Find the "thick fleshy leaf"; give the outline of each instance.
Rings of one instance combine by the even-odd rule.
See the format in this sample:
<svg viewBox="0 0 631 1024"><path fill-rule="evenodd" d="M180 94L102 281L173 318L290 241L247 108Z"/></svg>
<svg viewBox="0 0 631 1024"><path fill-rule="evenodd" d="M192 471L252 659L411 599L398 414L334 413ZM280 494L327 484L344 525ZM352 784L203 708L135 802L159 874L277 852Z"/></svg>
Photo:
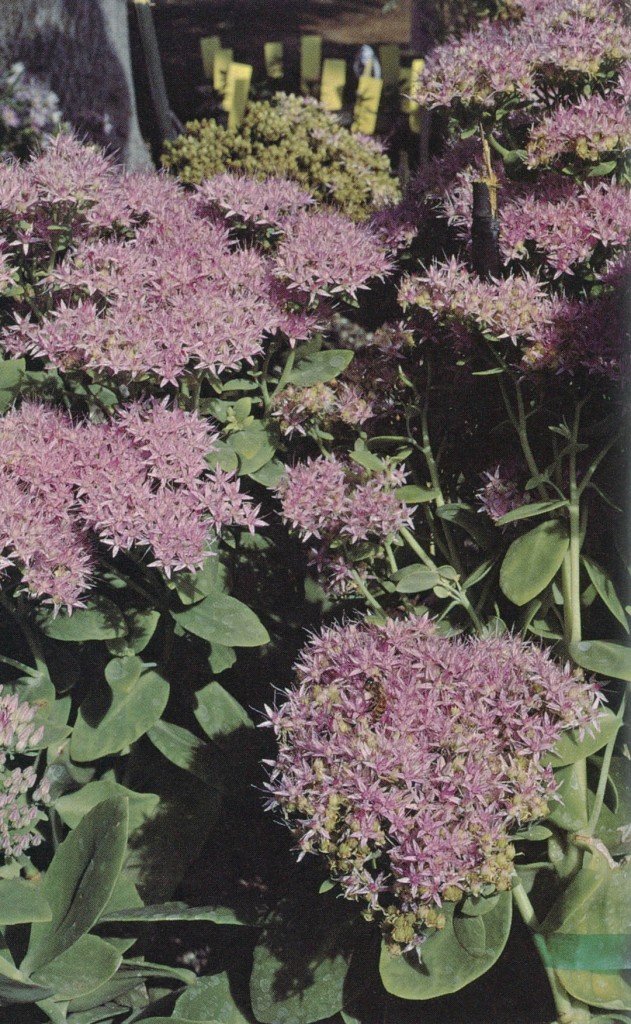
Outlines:
<svg viewBox="0 0 631 1024"><path fill-rule="evenodd" d="M571 763L555 770L554 775L558 787L555 796L555 800L551 802L551 812L546 819L568 832L578 832L587 827L589 811L584 786L584 772L580 763Z"/></svg>
<svg viewBox="0 0 631 1024"><path fill-rule="evenodd" d="M543 923L542 930L549 940L546 944L551 965L557 970L560 981L571 995L585 1003L605 1009L631 1009L631 986L628 981L629 955L631 948L631 863L618 862L612 866L603 855L595 851L587 864L569 884Z"/></svg>
<svg viewBox="0 0 631 1024"><path fill-rule="evenodd" d="M233 910L227 907L189 907L187 904L177 901L160 904L116 909L110 912L106 912L99 917L99 922L123 922L132 923L137 922L172 921L208 921L222 925L241 926L245 923L237 918Z"/></svg>
<svg viewBox="0 0 631 1024"><path fill-rule="evenodd" d="M32 982L29 977L4 957L0 956L0 1007L13 1004L38 1002L51 996L54 990L49 987L45 988Z"/></svg>
<svg viewBox="0 0 631 1024"><path fill-rule="evenodd" d="M404 568L398 571L393 577L396 584L396 591L400 593L415 593L432 589L439 581L439 575L437 571L423 565L415 564Z"/></svg>
<svg viewBox="0 0 631 1024"><path fill-rule="evenodd" d="M436 489L412 485L403 485L396 489L395 493L398 499L407 504L418 504L428 502L434 500L440 496L440 492Z"/></svg>
<svg viewBox="0 0 631 1024"><path fill-rule="evenodd" d="M198 978L195 984L190 986L178 999L175 1005L175 1017L180 1016L189 1020L206 1024L210 1021L217 1024L250 1024L251 1017L243 1014L235 1002L232 995L228 975L224 972L210 976Z"/></svg>
<svg viewBox="0 0 631 1024"><path fill-rule="evenodd" d="M126 848L128 821L128 808L126 799L117 798L105 801L93 808L59 846L42 882L42 892L52 910L52 919L48 923L33 923L28 951L22 966L23 970L31 973L47 964L69 948L95 924L110 898L121 869Z"/></svg>
<svg viewBox="0 0 631 1024"><path fill-rule="evenodd" d="M501 526L506 525L512 522L541 515L569 505L566 499L558 499L556 500L524 504L510 511L496 520L496 525Z"/></svg>
<svg viewBox="0 0 631 1024"><path fill-rule="evenodd" d="M271 440L269 432L265 425L262 421L256 420L246 428L230 434L226 442L227 446L235 452L239 461L239 475L245 475L259 471L264 466L271 461L275 453L276 449Z"/></svg>
<svg viewBox="0 0 631 1024"><path fill-rule="evenodd" d="M620 727L620 719L610 709L603 707L599 712L595 723L597 728L581 737L579 731L575 729L564 731L556 743L552 753L543 759L555 768L570 764L589 756L605 746L616 733Z"/></svg>
<svg viewBox="0 0 631 1024"><path fill-rule="evenodd" d="M19 391L20 385L25 373L26 367L26 363L24 359L7 360L0 359L0 415L6 413L13 404Z"/></svg>
<svg viewBox="0 0 631 1024"><path fill-rule="evenodd" d="M130 690L125 685L113 689L104 685L94 687L83 702L73 732L70 745L70 756L77 761L90 761L119 751L132 743L147 732L160 717L166 706L169 695L169 683L154 670L150 669L142 673Z"/></svg>
<svg viewBox="0 0 631 1024"><path fill-rule="evenodd" d="M280 904L274 917L263 931L254 951L253 966L250 982L250 993L253 1012L259 1024L311 1024L329 1017L341 1010L344 1000L344 986L354 945L354 928L358 921L349 918L347 909L329 894Z"/></svg>
<svg viewBox="0 0 631 1024"><path fill-rule="evenodd" d="M212 682L199 691L195 695L197 706L194 710L195 716L200 725L212 741L219 742L224 737L240 728L253 728L253 722L243 707L218 682Z"/></svg>
<svg viewBox="0 0 631 1024"><path fill-rule="evenodd" d="M559 520L551 520L543 523L513 541L504 558L500 571L500 586L506 597L518 606L525 605L543 591L554 578L559 570L569 546L569 538L566 525Z"/></svg>
<svg viewBox="0 0 631 1024"><path fill-rule="evenodd" d="M573 660L581 667L610 678L631 681L631 647L606 641L581 641L570 645L569 652Z"/></svg>
<svg viewBox="0 0 631 1024"><path fill-rule="evenodd" d="M621 602L617 594L612 580L600 565L586 556L582 556L581 560L597 593L615 618L621 623L624 628L628 630L628 619Z"/></svg>
<svg viewBox="0 0 631 1024"><path fill-rule="evenodd" d="M261 646L269 642L269 635L257 616L247 605L228 595L222 594L213 594L183 611L172 613L174 620L187 631L212 643L235 647L252 647Z"/></svg>
<svg viewBox="0 0 631 1024"><path fill-rule="evenodd" d="M38 921L42 922L52 920L52 911L38 884L16 878L0 880L0 926L5 926Z"/></svg>
<svg viewBox="0 0 631 1024"><path fill-rule="evenodd" d="M38 625L47 636L57 640L72 642L81 642L93 640L108 640L125 637L127 633L127 626L124 616L117 606L107 598L100 596L87 601L85 609L77 609L70 615L62 611L55 616L50 612L39 609L37 613Z"/></svg>
<svg viewBox="0 0 631 1024"><path fill-rule="evenodd" d="M88 811L104 800L119 797L127 799L129 804L129 834L136 830L151 814L159 802L159 796L151 793L138 793L110 780L104 779L89 783L77 791L60 797L55 803L55 809L65 824L74 829Z"/></svg>
<svg viewBox="0 0 631 1024"><path fill-rule="evenodd" d="M330 349L313 353L297 361L288 378L289 382L302 387L306 387L332 380L345 370L353 359L353 352L346 349Z"/></svg>
<svg viewBox="0 0 631 1024"><path fill-rule="evenodd" d="M159 721L148 731L148 737L156 747L169 761L193 775L213 788L221 788L219 777L214 762L214 753L209 744L199 739L187 729L169 722Z"/></svg>
<svg viewBox="0 0 631 1024"><path fill-rule="evenodd" d="M490 911L482 916L454 918L453 909L449 911L445 928L432 934L421 946L421 964L411 955L393 956L383 944L380 962L381 979L387 991L399 998L417 1000L426 1000L457 991L486 972L497 960L504 948L509 935L512 912L511 893L502 893Z"/></svg>
<svg viewBox="0 0 631 1024"><path fill-rule="evenodd" d="M33 980L37 983L54 989L56 998L61 1000L75 998L93 991L111 978L116 972L122 960L120 953L106 941L94 935L84 934L71 946L45 965L32 973Z"/></svg>

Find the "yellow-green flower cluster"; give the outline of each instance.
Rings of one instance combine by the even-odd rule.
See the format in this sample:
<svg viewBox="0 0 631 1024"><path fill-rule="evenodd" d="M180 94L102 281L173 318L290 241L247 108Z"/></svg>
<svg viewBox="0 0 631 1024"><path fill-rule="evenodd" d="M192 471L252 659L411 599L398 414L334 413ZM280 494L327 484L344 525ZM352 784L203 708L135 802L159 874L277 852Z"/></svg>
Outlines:
<svg viewBox="0 0 631 1024"><path fill-rule="evenodd" d="M162 160L163 165L178 174L183 183L194 184L228 171L263 179L280 175L297 181L319 201L332 204L356 221L364 220L375 210L397 201L400 197L398 183L392 175L389 161L380 144L373 139L354 134L343 126L314 99L278 93L271 100L250 103L239 129L226 129L213 120L192 121L187 124L186 133L167 145Z"/></svg>

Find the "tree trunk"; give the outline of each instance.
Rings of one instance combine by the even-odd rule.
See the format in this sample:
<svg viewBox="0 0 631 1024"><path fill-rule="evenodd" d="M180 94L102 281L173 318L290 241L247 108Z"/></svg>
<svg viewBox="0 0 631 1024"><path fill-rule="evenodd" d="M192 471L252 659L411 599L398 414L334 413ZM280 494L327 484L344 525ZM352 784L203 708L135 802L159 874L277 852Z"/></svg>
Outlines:
<svg viewBox="0 0 631 1024"><path fill-rule="evenodd" d="M36 76L58 95L64 119L71 124L80 137L97 143L115 154L128 169L147 169L152 167L150 155L139 131L130 56L126 0L0 0L0 36L3 40L2 59L7 64L18 60L23 62L28 72Z"/></svg>

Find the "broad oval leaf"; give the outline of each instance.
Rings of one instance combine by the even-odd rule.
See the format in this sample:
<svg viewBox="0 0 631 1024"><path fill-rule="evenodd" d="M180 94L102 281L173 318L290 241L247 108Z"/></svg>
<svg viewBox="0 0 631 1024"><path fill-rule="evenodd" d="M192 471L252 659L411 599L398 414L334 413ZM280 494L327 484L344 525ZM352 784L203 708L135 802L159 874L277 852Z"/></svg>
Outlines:
<svg viewBox="0 0 631 1024"><path fill-rule="evenodd" d="M300 387L305 387L332 380L345 370L353 359L353 352L346 349L331 349L313 353L298 361L289 376L289 382Z"/></svg>
<svg viewBox="0 0 631 1024"><path fill-rule="evenodd" d="M397 572L393 577L396 584L396 591L400 593L416 593L432 589L439 582L439 575L437 571L428 567L418 564L407 566Z"/></svg>
<svg viewBox="0 0 631 1024"><path fill-rule="evenodd" d="M611 579L600 565L586 556L582 556L581 560L599 596L615 618L628 630L628 619Z"/></svg>
<svg viewBox="0 0 631 1024"><path fill-rule="evenodd" d="M88 994L107 982L116 972L122 961L122 956L112 945L97 936L84 934L71 946L51 961L32 973L33 980L44 986L53 988L57 999L71 999Z"/></svg>
<svg viewBox="0 0 631 1024"><path fill-rule="evenodd" d="M148 670L141 675L131 690L111 691L111 702L108 708L102 692L95 687L82 703L70 742L70 755L76 761L92 761L112 753L116 753L142 736L158 721L167 704L169 693L169 683L154 670Z"/></svg>
<svg viewBox="0 0 631 1024"><path fill-rule="evenodd" d="M610 678L631 681L631 648L608 641L581 641L570 645L569 652L573 660L581 667Z"/></svg>
<svg viewBox="0 0 631 1024"><path fill-rule="evenodd" d="M219 925L244 926L245 922L239 919L231 908L225 907L190 907L186 904L178 901L173 901L160 904L117 909L105 913L99 918L100 922L119 922L136 923L162 921L209 921Z"/></svg>
<svg viewBox="0 0 631 1024"><path fill-rule="evenodd" d="M200 602L180 612L172 612L173 617L178 624L188 631L212 643L235 647L252 647L261 646L269 642L269 634L254 612L242 602L228 595L222 594L211 594Z"/></svg>
<svg viewBox="0 0 631 1024"><path fill-rule="evenodd" d="M180 996L175 1005L175 1020L179 1015L188 1020L206 1024L210 1021L217 1024L250 1024L251 1018L243 1015L233 998L227 973L223 972L205 977L201 977Z"/></svg>
<svg viewBox="0 0 631 1024"><path fill-rule="evenodd" d="M496 525L500 526L508 524L512 522L541 515L568 506L568 501L564 499L553 500L534 503L527 503L511 510L496 520Z"/></svg>
<svg viewBox="0 0 631 1024"><path fill-rule="evenodd" d="M557 741L552 752L544 758L544 762L556 768L571 764L588 756L601 749L617 732L620 726L620 719L609 709L604 707L599 711L595 724L596 728L593 733L587 733L581 738L577 729L567 730L563 732Z"/></svg>
<svg viewBox="0 0 631 1024"><path fill-rule="evenodd" d="M83 642L93 640L107 640L123 638L127 635L127 625L123 614L113 602L104 597L99 597L87 602L85 608L76 609L71 615L61 611L55 616L50 612L39 609L37 615L38 625L46 635L53 639L70 642Z"/></svg>
<svg viewBox="0 0 631 1024"><path fill-rule="evenodd" d="M66 825L75 829L81 820L93 807L107 799L124 798L128 800L129 808L129 834L139 828L155 809L159 801L158 795L151 793L138 793L110 780L102 779L87 784L77 791L62 796L54 803L54 808Z"/></svg>
<svg viewBox="0 0 631 1024"><path fill-rule="evenodd" d="M213 763L213 752L208 744L199 739L183 727L160 720L148 732L148 737L160 752L171 762L212 787L221 789L219 781L219 774Z"/></svg>
<svg viewBox="0 0 631 1024"><path fill-rule="evenodd" d="M0 926L13 925L38 921L43 922L52 920L52 911L39 886L34 882L16 878L0 880Z"/></svg>
<svg viewBox="0 0 631 1024"><path fill-rule="evenodd" d="M239 462L239 473L247 475L258 471L272 459L276 450L270 438L268 430L263 422L257 420L245 429L239 430L229 435L226 444L237 454Z"/></svg>
<svg viewBox="0 0 631 1024"><path fill-rule="evenodd" d="M525 605L543 591L554 578L559 570L569 546L569 538L566 525L559 520L549 520L513 541L504 558L500 571L500 586L506 597L518 606Z"/></svg>
<svg viewBox="0 0 631 1024"><path fill-rule="evenodd" d="M253 728L253 722L241 704L217 682L212 682L195 694L197 706L194 710L195 717L204 731L211 740L217 741L242 727Z"/></svg>
<svg viewBox="0 0 631 1024"><path fill-rule="evenodd" d="M34 983L24 973L0 955L0 1007L13 1004L40 1002L54 994L54 990L49 987L45 988Z"/></svg>
<svg viewBox="0 0 631 1024"><path fill-rule="evenodd" d="M68 949L95 924L110 898L121 869L126 848L128 828L128 808L126 799L118 798L102 802L90 811L59 846L42 882L42 893L52 909L52 918L49 922L32 924L28 952L21 966L23 971L32 973L55 959Z"/></svg>
<svg viewBox="0 0 631 1024"><path fill-rule="evenodd" d="M497 960L504 948L509 935L512 913L511 893L502 893L494 907L483 916L461 918L455 930L453 910L449 911L445 928L432 934L421 946L422 964L415 963L411 955L393 956L383 943L380 961L380 976L386 990L399 998L415 1000L426 1000L457 991L486 972Z"/></svg>

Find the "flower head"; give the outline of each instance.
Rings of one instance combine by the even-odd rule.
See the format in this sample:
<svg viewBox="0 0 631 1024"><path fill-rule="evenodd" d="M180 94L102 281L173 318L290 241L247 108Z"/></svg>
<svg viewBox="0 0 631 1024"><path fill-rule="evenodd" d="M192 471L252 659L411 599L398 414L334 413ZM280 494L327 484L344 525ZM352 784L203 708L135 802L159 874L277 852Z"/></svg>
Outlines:
<svg viewBox="0 0 631 1024"><path fill-rule="evenodd" d="M323 853L345 896L367 903L367 915L379 917L390 946L399 951L424 935L428 927L441 927L441 903L509 889L513 872L511 834L520 825L546 815L556 786L545 760L564 728L593 728L599 703L596 688L568 667L557 666L544 651L513 636L461 639L442 636L427 617L387 621L384 625L355 623L327 628L309 642L296 665L296 684L279 710L267 709L267 722L278 737L279 748L267 785L270 808L278 807L295 831L301 856L308 852Z"/></svg>

